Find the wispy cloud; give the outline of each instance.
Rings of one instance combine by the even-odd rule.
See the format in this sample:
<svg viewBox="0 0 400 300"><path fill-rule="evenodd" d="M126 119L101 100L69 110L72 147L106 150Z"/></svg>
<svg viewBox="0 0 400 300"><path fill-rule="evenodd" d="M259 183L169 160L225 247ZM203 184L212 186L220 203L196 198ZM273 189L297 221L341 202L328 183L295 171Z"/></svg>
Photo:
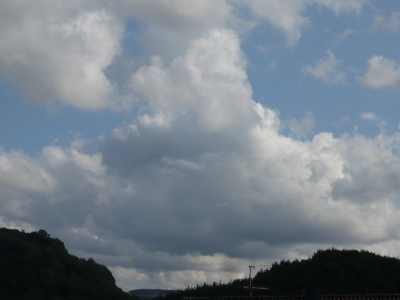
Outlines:
<svg viewBox="0 0 400 300"><path fill-rule="evenodd" d="M371 26L371 30L376 31L396 32L399 31L400 27L400 12L392 12L391 16L389 18L385 18L385 17L381 15L377 15L375 18L374 24Z"/></svg>
<svg viewBox="0 0 400 300"><path fill-rule="evenodd" d="M338 35L334 41L334 43L337 43L343 41L349 37L350 36L356 33L357 31L352 29L348 29L346 30L342 33L343 34Z"/></svg>
<svg viewBox="0 0 400 300"><path fill-rule="evenodd" d="M360 116L363 120L367 120L372 121L378 120L378 118L374 113L370 112L367 112L360 114Z"/></svg>
<svg viewBox="0 0 400 300"><path fill-rule="evenodd" d="M316 4L327 9L334 11L337 15L345 13L354 13L359 14L366 2L362 0L342 1L310 0L287 1L273 0L269 1L255 0L249 1L236 1L248 6L256 17L267 21L276 28L284 33L286 37L287 45L291 47L297 43L301 37L303 31L312 25L311 20L303 14L307 9L307 7Z"/></svg>
<svg viewBox="0 0 400 300"><path fill-rule="evenodd" d="M327 50L328 56L319 60L313 65L305 66L302 71L307 74L311 75L329 85L345 84L346 80L346 73L340 70L340 66L343 62L341 60L337 60L332 52L329 50Z"/></svg>
<svg viewBox="0 0 400 300"><path fill-rule="evenodd" d="M369 121L373 121L375 124L381 131L382 132L384 131L387 124L386 120L384 120L382 119L372 112L367 112L360 114L360 116L363 120Z"/></svg>

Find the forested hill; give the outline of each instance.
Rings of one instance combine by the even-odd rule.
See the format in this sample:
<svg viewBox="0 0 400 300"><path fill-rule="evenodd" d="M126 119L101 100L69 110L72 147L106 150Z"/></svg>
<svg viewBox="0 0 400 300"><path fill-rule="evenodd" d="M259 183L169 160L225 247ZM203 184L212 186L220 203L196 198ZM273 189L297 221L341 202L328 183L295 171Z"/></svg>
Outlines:
<svg viewBox="0 0 400 300"><path fill-rule="evenodd" d="M272 264L270 269L258 272L253 281L255 287L268 287L270 290L254 290L254 295L300 295L304 293L309 295L348 294L391 293L400 293L400 260L396 258L384 257L367 251L345 250L330 249L317 251L310 259L290 261L283 260ZM249 285L248 278L234 280L226 284L215 283L211 284L204 284L166 295L165 300L174 300L183 297L230 296L247 296L250 292L242 287Z"/></svg>
<svg viewBox="0 0 400 300"><path fill-rule="evenodd" d="M92 259L86 260L70 255L62 242L55 238L51 238L49 234L43 230L36 232L27 233L5 228L0 228L0 299L72 299L76 300L83 299L139 299L135 296L131 296L124 292L115 285L115 280L111 273L105 266L98 264Z"/></svg>
<svg viewBox="0 0 400 300"><path fill-rule="evenodd" d="M9 229L0 228L0 299L138 299L137 296L131 296L124 292L115 285L115 280L110 272L105 266L98 264L92 259L86 260L70 255L62 242L56 238L52 238L44 229L37 232L27 233ZM258 272L253 281L255 287L268 287L269 290L254 290L255 296L264 294L275 295L300 295L304 292L312 294L356 294L379 293L400 293L400 260L396 258L386 257L365 251L328 249L318 251L309 259L290 261L283 260L272 264L270 269ZM248 285L248 278L234 280L225 284L218 283L204 284L158 297L167 300L174 300L189 296L243 296L248 295L248 290L242 288Z"/></svg>
<svg viewBox="0 0 400 300"><path fill-rule="evenodd" d="M309 259L298 261L282 261L279 263L274 263L269 270L258 273L254 280L255 286L260 285L274 287L288 287L289 290L291 286L317 286L319 294L353 294L358 293L362 294L371 293L400 293L400 260L396 258L381 256L367 251L345 250L327 249L329 250L319 250Z"/></svg>

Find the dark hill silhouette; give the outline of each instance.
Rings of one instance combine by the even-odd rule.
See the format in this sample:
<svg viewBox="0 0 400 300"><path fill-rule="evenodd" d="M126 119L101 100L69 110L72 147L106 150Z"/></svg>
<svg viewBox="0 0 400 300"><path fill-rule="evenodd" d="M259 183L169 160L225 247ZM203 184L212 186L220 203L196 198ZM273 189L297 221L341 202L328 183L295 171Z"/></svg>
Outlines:
<svg viewBox="0 0 400 300"><path fill-rule="evenodd" d="M115 285L115 280L111 273L105 266L98 264L91 258L87 260L70 255L62 242L56 238L51 238L49 234L43 230L36 232L27 233L16 230L0 228L0 299L72 299L76 300L83 299L139 299L135 296L130 296Z"/></svg>
<svg viewBox="0 0 400 300"><path fill-rule="evenodd" d="M317 251L311 258L303 260L296 260L292 262L283 260L279 263L274 263L270 269L258 273L254 280L254 284L275 287L283 287L315 285L318 289L318 294L353 294L357 293L361 294L372 293L393 293L400 292L400 259L378 255L367 251L327 249Z"/></svg>
<svg viewBox="0 0 400 300"><path fill-rule="evenodd" d="M271 268L259 271L253 280L253 285L257 287L268 287L270 290L254 290L254 296L269 295L304 295L309 296L335 294L381 294L400 293L400 259L382 256L366 251L333 249L319 250L309 259L290 261L284 260L272 264ZM234 280L226 284L217 283L198 285L194 287L189 287L184 290L171 293L157 299L173 300L185 297L239 296L248 296L250 292L242 287L249 285L248 278Z"/></svg>

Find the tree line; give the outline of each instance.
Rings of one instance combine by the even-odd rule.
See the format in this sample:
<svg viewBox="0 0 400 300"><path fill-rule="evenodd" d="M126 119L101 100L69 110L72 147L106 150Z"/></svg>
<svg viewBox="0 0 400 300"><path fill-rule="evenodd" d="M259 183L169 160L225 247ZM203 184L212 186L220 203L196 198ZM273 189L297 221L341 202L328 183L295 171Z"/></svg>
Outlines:
<svg viewBox="0 0 400 300"><path fill-rule="evenodd" d="M290 261L285 259L272 264L270 268L259 271L253 280L254 286L268 288L268 290L254 290L254 296L269 295L304 295L309 296L343 294L361 294L400 293L400 259L392 257L383 256L364 250L359 251L346 249L342 250L332 248L324 250L319 250L307 259ZM155 300L178 300L184 297L240 296L249 296L249 290L243 287L249 285L249 278L234 279L227 283L206 283L187 288L183 290L172 292L164 296L159 296Z"/></svg>

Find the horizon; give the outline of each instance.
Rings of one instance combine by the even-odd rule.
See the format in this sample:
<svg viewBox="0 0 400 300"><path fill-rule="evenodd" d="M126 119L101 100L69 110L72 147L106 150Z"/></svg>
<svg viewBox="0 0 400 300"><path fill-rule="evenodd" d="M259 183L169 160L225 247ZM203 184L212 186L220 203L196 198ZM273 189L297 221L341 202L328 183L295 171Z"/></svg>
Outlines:
<svg viewBox="0 0 400 300"><path fill-rule="evenodd" d="M400 120L399 116L400 68L400 2L365 0L334 1L326 0L220 0L102 1L80 0L69 2L0 0L0 36L4 42L0 47L0 226L30 231L46 228L47 232L63 241L71 254L86 258L91 257L110 269L119 287L125 290L146 288L179 289L200 282L227 281L247 275L250 260L270 263L279 259L302 259L326 247L361 249L393 257L400 257Z"/></svg>

